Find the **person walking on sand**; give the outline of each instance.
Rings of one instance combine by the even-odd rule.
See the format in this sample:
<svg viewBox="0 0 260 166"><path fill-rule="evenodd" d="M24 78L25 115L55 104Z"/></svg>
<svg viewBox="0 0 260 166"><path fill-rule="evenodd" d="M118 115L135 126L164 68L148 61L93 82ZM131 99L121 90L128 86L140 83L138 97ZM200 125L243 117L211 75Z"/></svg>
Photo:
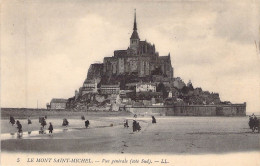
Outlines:
<svg viewBox="0 0 260 166"><path fill-rule="evenodd" d="M13 116L10 116L10 121L8 122L12 124L12 127L15 123L15 120Z"/></svg>
<svg viewBox="0 0 260 166"><path fill-rule="evenodd" d="M128 128L129 127L127 118L124 122L124 128Z"/></svg>
<svg viewBox="0 0 260 166"><path fill-rule="evenodd" d="M28 125L31 124L32 124L30 117L28 117Z"/></svg>
<svg viewBox="0 0 260 166"><path fill-rule="evenodd" d="M133 130L134 133L137 129L136 128L136 126L137 123L134 119L133 121L133 126L132 124Z"/></svg>
<svg viewBox="0 0 260 166"><path fill-rule="evenodd" d="M39 122L43 128L47 125L45 118L46 117L39 117Z"/></svg>
<svg viewBox="0 0 260 166"><path fill-rule="evenodd" d="M22 135L22 126L20 122L19 121L18 119L16 123L17 125L18 133L18 137L21 137Z"/></svg>
<svg viewBox="0 0 260 166"><path fill-rule="evenodd" d="M90 124L89 120L86 120L85 123L85 127L88 128Z"/></svg>
<svg viewBox="0 0 260 166"><path fill-rule="evenodd" d="M156 123L156 120L154 116L152 116L152 122L153 124Z"/></svg>
<svg viewBox="0 0 260 166"><path fill-rule="evenodd" d="M85 118L82 114L81 119L81 120L85 120Z"/></svg>
<svg viewBox="0 0 260 166"><path fill-rule="evenodd" d="M62 126L66 126L66 128L69 124L68 120L65 118L63 120Z"/></svg>
<svg viewBox="0 0 260 166"><path fill-rule="evenodd" d="M53 132L53 126L51 122L49 124L49 129L48 127L49 133L51 136Z"/></svg>
<svg viewBox="0 0 260 166"><path fill-rule="evenodd" d="M39 132L39 134L46 134L46 131L45 133L44 127L41 126Z"/></svg>

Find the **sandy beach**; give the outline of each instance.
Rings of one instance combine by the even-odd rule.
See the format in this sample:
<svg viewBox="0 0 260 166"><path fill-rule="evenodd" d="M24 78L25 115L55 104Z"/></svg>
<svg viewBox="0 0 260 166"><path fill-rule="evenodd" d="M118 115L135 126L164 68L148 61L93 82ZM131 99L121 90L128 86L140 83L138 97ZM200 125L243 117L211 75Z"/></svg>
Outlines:
<svg viewBox="0 0 260 166"><path fill-rule="evenodd" d="M52 121L54 128L54 133L51 137L46 129L46 134L39 134L38 132L40 125L37 118L32 119L32 125L28 126L26 119L20 120L23 126L23 130L24 134L22 138L16 138L15 126L12 126L7 119L1 121L1 128L2 132L1 136L1 140L2 151L7 152L15 151L30 152L46 152L69 153L79 152L98 153L155 154L193 154L216 153L247 152L260 150L260 133L252 133L248 126L248 117L157 117L157 124L152 124L151 117L140 117L136 118L142 128L140 132L133 132L132 127L132 123L133 117L97 117L93 116L86 118L90 120L90 127L86 129L83 121L79 118L68 119L71 124L67 127L61 127L62 118L48 118L47 123ZM123 122L125 119L129 119L129 128L123 128ZM27 134L29 130L32 134ZM14 135L9 134L14 132Z"/></svg>

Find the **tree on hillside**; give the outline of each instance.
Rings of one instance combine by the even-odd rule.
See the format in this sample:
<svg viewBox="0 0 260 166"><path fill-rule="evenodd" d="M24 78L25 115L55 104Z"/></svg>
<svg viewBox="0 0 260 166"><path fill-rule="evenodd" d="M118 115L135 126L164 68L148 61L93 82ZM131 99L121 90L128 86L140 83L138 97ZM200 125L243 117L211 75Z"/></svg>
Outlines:
<svg viewBox="0 0 260 166"><path fill-rule="evenodd" d="M187 86L189 90L193 90L192 91L194 90L192 83L189 83L191 84L187 84L189 85Z"/></svg>
<svg viewBox="0 0 260 166"><path fill-rule="evenodd" d="M159 83L156 88L157 93L158 92L162 92L163 94L163 98L167 98L168 97L168 93L164 84L163 83Z"/></svg>
<svg viewBox="0 0 260 166"><path fill-rule="evenodd" d="M190 89L186 86L184 86L181 90L181 91L183 94L187 94L188 93Z"/></svg>

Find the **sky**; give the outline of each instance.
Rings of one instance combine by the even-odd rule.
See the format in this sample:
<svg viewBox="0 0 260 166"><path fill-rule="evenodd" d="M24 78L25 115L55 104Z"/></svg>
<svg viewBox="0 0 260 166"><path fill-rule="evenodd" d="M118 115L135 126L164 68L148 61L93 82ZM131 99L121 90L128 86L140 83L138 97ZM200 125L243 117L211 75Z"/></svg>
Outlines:
<svg viewBox="0 0 260 166"><path fill-rule="evenodd" d="M174 68L174 77L180 77L187 83L190 79L195 87L200 87L204 90L219 93L221 100L236 103L247 102L247 112L260 112L260 51L259 47L260 29L259 23L260 19L260 4L258 0L216 1L201 0L171 1L121 1L113 0L109 1L53 0L5 1L1 4L1 107L23 107L36 108L38 103L38 108L45 108L47 103L53 98L68 98L73 96L75 91L81 87L86 77L90 64L97 62L102 62L105 56L113 56L114 50L127 49L133 28L134 14L134 8L137 12L137 25L139 37L155 45L160 56L171 54L171 61Z"/></svg>

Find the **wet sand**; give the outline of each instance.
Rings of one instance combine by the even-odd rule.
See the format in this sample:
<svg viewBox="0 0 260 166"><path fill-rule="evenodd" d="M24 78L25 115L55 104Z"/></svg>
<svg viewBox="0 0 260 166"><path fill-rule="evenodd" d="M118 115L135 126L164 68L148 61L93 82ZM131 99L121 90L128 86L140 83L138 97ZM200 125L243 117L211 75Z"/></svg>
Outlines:
<svg viewBox="0 0 260 166"><path fill-rule="evenodd" d="M132 117L90 117L90 126L88 129L84 128L84 121L77 119L69 119L70 126L66 128L61 126L62 119L47 119L47 124L50 120L54 125L54 132L53 136L46 134L37 134L39 127L38 119L33 119L33 123L31 127L33 135L26 136L27 129L26 126L27 120L21 120L23 125L24 137L19 139L15 136L11 137L10 133L11 129L10 125L6 119L1 121L2 136L7 137L1 141L2 151L47 152L69 153L80 152L100 153L153 154L193 154L216 153L246 152L251 151L260 151L260 133L252 133L248 126L248 117L156 117L157 123L153 125L151 117L141 117L137 119L142 127L141 132L132 132ZM123 123L124 119L129 119L129 128L124 128Z"/></svg>

